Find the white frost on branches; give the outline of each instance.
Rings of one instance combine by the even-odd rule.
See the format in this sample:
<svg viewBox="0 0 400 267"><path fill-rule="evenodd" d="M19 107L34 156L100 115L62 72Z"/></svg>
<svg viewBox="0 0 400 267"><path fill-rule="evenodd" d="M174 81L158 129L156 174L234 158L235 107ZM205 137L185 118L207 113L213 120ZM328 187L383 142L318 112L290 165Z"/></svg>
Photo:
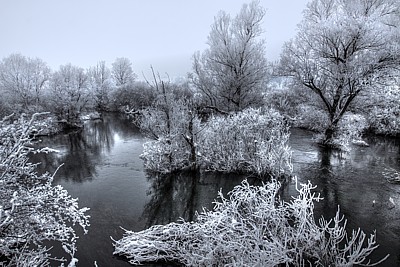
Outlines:
<svg viewBox="0 0 400 267"><path fill-rule="evenodd" d="M29 153L52 152L50 148L38 149L34 148L31 135L35 126L35 118L41 114L35 114L29 121L23 114L21 117L9 116L0 121L0 255L6 266L48 266L50 258L50 249L44 246L44 241L56 241L60 243L67 254L75 261L74 256L76 249L75 244L77 237L73 226L80 225L85 234L89 225L89 216L85 214L89 208L79 208L77 199L72 198L60 185L52 186L53 176L48 173L40 175L36 172L36 164L30 163L28 159ZM58 259L65 262L65 259Z"/></svg>
<svg viewBox="0 0 400 267"><path fill-rule="evenodd" d="M132 264L139 264L161 260L180 263L186 266L275 266L282 264L293 266L304 266L308 264L315 266L352 266L357 263L366 266L374 266L387 258L375 263L371 263L366 259L378 247L375 234L371 234L367 240L364 232L359 229L348 235L345 228L346 223L338 212L334 218L328 221L320 219L318 223L314 220L314 202L322 199L312 191L316 188L309 182L297 188L298 194L291 202L280 201L278 194L281 185L275 181L259 186L251 186L247 181L243 181L241 185L236 186L229 194L229 198L225 198L220 192L219 199L212 211L205 211L197 215L197 220L193 222L182 221L165 225L155 225L150 228L139 232L127 231L122 239L114 242L115 250L114 254L126 256Z"/></svg>
<svg viewBox="0 0 400 267"><path fill-rule="evenodd" d="M149 136L157 140L145 142L143 153L141 157L144 161L145 169L161 173L166 173L187 168L194 165L203 170L230 173L234 172L241 173L248 173L267 178L271 176L279 177L292 172L291 150L288 144L290 133L282 115L272 109L265 110L250 108L232 115L211 117L207 122L201 122L194 112L190 112L183 102L176 101L177 105L172 105L168 119L163 116L163 111L158 108L149 108L143 111L140 127Z"/></svg>

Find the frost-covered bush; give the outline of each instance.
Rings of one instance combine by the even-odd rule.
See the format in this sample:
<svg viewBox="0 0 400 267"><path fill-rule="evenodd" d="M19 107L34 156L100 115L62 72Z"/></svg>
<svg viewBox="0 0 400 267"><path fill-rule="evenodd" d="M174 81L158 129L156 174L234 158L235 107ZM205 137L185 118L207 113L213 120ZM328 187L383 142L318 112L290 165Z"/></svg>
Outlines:
<svg viewBox="0 0 400 267"><path fill-rule="evenodd" d="M88 217L85 213L89 208L79 208L77 200L73 198L59 185L52 185L53 176L48 173L40 175L36 172L37 164L33 164L28 161L28 153L51 152L49 148L39 149L33 148L31 134L38 131L34 119L39 115L33 115L32 119L27 120L23 114L21 117L10 116L0 121L0 257L5 266L47 266L51 257L51 248L46 248L44 244L47 241L55 241L60 243L65 251L71 257L71 261L75 262L74 254L76 250L75 244L77 237L73 226L80 225L86 234L86 228L89 224Z"/></svg>
<svg viewBox="0 0 400 267"><path fill-rule="evenodd" d="M298 127L308 129L317 132L321 132L325 130L328 126L329 122L329 120L328 116L326 112L314 106L313 106L306 104L302 104L297 107L297 113L296 120L294 124L295 127Z"/></svg>
<svg viewBox="0 0 400 267"><path fill-rule="evenodd" d="M366 118L362 115L358 114L349 113L344 115L338 124L338 135L342 135L345 136L351 140L356 140L361 138L364 131L367 129L368 125Z"/></svg>
<svg viewBox="0 0 400 267"><path fill-rule="evenodd" d="M144 144L144 150L141 156L147 170L165 173L190 167L200 168L209 171L251 173L264 177L271 175L278 177L286 173L290 173L292 169L291 160L291 150L287 144L289 137L288 127L279 112L272 110L248 109L229 116L212 117L206 122L201 123L193 110L184 100L174 100L173 105L168 106L168 111L163 106L148 108L142 111L141 119L138 124L147 135L155 139Z"/></svg>
<svg viewBox="0 0 400 267"><path fill-rule="evenodd" d="M372 133L396 136L396 135L400 135L400 89L399 84L400 84L398 72L393 75L394 80L388 84L384 84L380 87L374 88L367 94L362 96L356 104L360 108L359 113L363 113L366 118L369 125L369 129Z"/></svg>
<svg viewBox="0 0 400 267"><path fill-rule="evenodd" d="M368 115L368 120L370 125L370 129L375 133L380 134L396 136L396 135L400 135L400 102L397 102L397 104L392 105L388 104L385 108L374 106L370 111ZM400 101L400 96L398 100Z"/></svg>
<svg viewBox="0 0 400 267"><path fill-rule="evenodd" d="M141 111L141 115L136 123L147 136L153 139L145 143L143 152L141 157L144 161L145 169L152 171L163 173L168 173L176 170L180 170L186 168L193 168L197 165L196 150L196 144L197 136L200 126L200 121L196 114L190 101L183 99L174 99L172 94L167 94L160 99L151 106Z"/></svg>
<svg viewBox="0 0 400 267"><path fill-rule="evenodd" d="M368 124L366 119L363 115L350 113L344 115L338 124L338 128L332 141L337 143L337 146L340 147L347 148L350 143L363 143L362 139L362 135L366 130L368 128Z"/></svg>
<svg viewBox="0 0 400 267"><path fill-rule="evenodd" d="M111 110L120 111L124 111L128 106L128 109L132 109L136 111L146 107L149 107L156 98L156 94L155 90L145 83L143 82L138 82L136 81L131 84L124 85L118 86L110 93L110 103L109 105Z"/></svg>
<svg viewBox="0 0 400 267"><path fill-rule="evenodd" d="M288 266L352 266L357 263L366 266L373 266L366 259L377 246L374 233L367 240L365 233L359 229L348 235L346 231L346 222L340 216L338 212L334 218L328 221L320 219L317 223L314 218L314 202L322 199L312 191L314 187L310 183L302 184L298 191L299 195L289 202L284 202L279 199L278 193L280 186L279 182L273 181L262 186L250 186L247 181L243 181L241 185L235 187L226 199L220 192L219 199L212 211L205 211L198 215L196 222L181 222L164 225L156 225L139 232L126 231L124 237L114 243L116 254L126 256L132 264L160 261L178 262L186 266L276 266L280 264Z"/></svg>
<svg viewBox="0 0 400 267"><path fill-rule="evenodd" d="M273 109L265 110L250 108L232 115L223 117L214 117L204 124L203 128L199 137L199 157L201 160L201 167L210 171L233 172L243 172L254 173L261 176L272 175L278 177L287 172L291 172L291 151L288 145L289 134L288 127L285 123L282 115Z"/></svg>
<svg viewBox="0 0 400 267"><path fill-rule="evenodd" d="M190 149L187 147L186 142L182 137L175 136L175 138L169 139L162 137L157 140L149 141L144 144L143 152L140 157L144 160L144 166L146 170L167 174L176 170L181 170L191 166L192 162L190 160Z"/></svg>

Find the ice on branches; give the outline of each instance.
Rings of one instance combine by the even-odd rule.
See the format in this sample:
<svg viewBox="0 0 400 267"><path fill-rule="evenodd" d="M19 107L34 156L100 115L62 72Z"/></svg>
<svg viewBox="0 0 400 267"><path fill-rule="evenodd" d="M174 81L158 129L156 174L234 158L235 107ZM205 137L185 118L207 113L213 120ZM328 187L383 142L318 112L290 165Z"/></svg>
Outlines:
<svg viewBox="0 0 400 267"><path fill-rule="evenodd" d="M322 200L313 191L314 187L309 183L300 185L297 196L290 202L281 201L278 195L280 184L275 181L259 186L251 186L247 181L243 181L241 185L235 186L226 199L220 192L219 199L212 211L204 211L198 215L195 222L182 221L165 225L155 225L148 229L138 232L127 231L122 239L114 242L115 250L114 254L122 255L128 258L131 264L160 261L176 262L189 266L276 266L283 263L289 266L303 266L307 263L313 266L351 266L355 264L362 264L366 266L374 266L367 259L377 246L375 234L371 234L365 243L366 234L359 229L348 235L345 229L346 224L340 216L339 211L334 219L328 221L321 219L318 223L314 219L314 202Z"/></svg>
<svg viewBox="0 0 400 267"><path fill-rule="evenodd" d="M292 153L288 143L290 134L289 129L282 116L278 111L271 109L264 110L250 108L227 117L215 117L206 122L203 130L199 139L199 150L201 154L201 165L204 169L212 171L252 173L262 177L270 178L270 176L279 177L284 174L288 174L292 172L292 166L291 161Z"/></svg>
<svg viewBox="0 0 400 267"><path fill-rule="evenodd" d="M282 115L272 109L259 109L249 108L243 111L227 116L213 116L206 122L202 122L181 103L173 106L169 119L164 118L155 110L147 109L144 113L139 127L150 137L157 139L145 143L143 153L141 157L144 161L145 169L156 172L166 173L195 166L206 171L214 171L230 173L248 173L267 178L271 176L279 177L286 174L290 174L292 170L291 155L291 150L288 144L290 133ZM165 121L170 122L168 127L164 127ZM169 134L164 133L161 128Z"/></svg>
<svg viewBox="0 0 400 267"><path fill-rule="evenodd" d="M86 234L86 228L89 224L89 216L85 214L88 208L79 208L77 199L72 198L60 185L52 186L53 175L46 173L39 176L36 171L37 164L33 164L28 161L28 153L49 152L53 151L47 148L41 149L34 148L31 136L35 128L35 118L41 114L34 114L30 120L23 115L20 117L10 116L0 121L0 256L6 266L47 266L51 257L49 248L44 247L44 242L50 240L59 242L69 256L73 259L76 249L75 244L77 237L73 226L79 225Z"/></svg>

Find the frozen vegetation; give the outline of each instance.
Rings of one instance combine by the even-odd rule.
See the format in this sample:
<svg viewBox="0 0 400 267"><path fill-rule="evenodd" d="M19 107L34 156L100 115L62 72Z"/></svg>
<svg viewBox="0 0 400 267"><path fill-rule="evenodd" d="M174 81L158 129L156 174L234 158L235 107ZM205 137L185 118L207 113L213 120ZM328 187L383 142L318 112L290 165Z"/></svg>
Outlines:
<svg viewBox="0 0 400 267"><path fill-rule="evenodd" d="M74 226L80 226L86 234L88 223L87 208L79 208L78 203L60 186L52 185L54 174L36 172L36 165L28 161L29 153L50 153L52 149L34 149L33 139L36 135L56 133L63 128L83 128L83 119L101 118L101 112L115 111L128 113L148 139L141 155L146 171L165 174L185 170L251 174L270 181L263 186L251 186L245 181L225 197L221 195L213 210L200 213L194 222L181 222L155 226L140 232L127 231L123 238L115 242L115 253L128 257L134 264L163 260L194 266L226 265L231 266L303 266L309 263L315 266L351 266L356 264L372 266L366 259L377 246L374 233L369 238L359 229L347 234L345 220L338 214L329 220L314 218L314 202L321 199L311 191L315 188L309 183L298 187L298 195L289 203L279 199L280 180L292 172L291 153L288 143L290 126L306 128L316 132L316 141L325 146L348 150L351 144L368 145L361 138L367 133L400 136L400 84L398 67L400 63L400 2L396 0L311 0L307 6L295 38L284 45L280 61L270 65L265 58L265 40L261 40L262 22L266 12L256 0L245 5L235 17L221 11L215 18L207 40L208 48L193 55L193 70L182 83L173 83L162 79L152 68L154 81L138 82L129 58L116 58L109 69L103 60L86 70L68 63L53 71L41 59L12 54L0 61L0 117L6 116L0 122L0 259L4 264L13 266L46 265L53 259L50 248L44 247L47 241L57 241L71 259L56 259L74 265L77 237ZM383 172L388 182L399 183L399 173L393 168ZM283 83L269 83L278 88L268 88L267 83L272 78Z"/></svg>
<svg viewBox="0 0 400 267"><path fill-rule="evenodd" d="M291 151L288 145L289 135L289 129L280 114L274 110L249 109L227 116L213 116L203 123L197 118L185 117L187 110L180 108L175 104L170 115L170 134L159 136L157 140L149 141L144 144L144 150L142 156L146 169L155 172L166 173L190 167L195 165L201 170L231 173L247 173L268 179L272 176L278 177L290 174L292 170L291 159ZM141 125L149 125L148 118L158 121L153 124L158 126L166 124L160 112L153 110L142 119ZM186 133L184 129L188 129L192 123L192 130ZM176 118L176 111L183 112ZM189 140L193 140L193 145Z"/></svg>
<svg viewBox="0 0 400 267"><path fill-rule="evenodd" d="M353 230L349 235L346 230L346 221L338 212L334 218L327 220L323 218L316 221L314 217L314 202L321 201L320 197L313 192L314 187L310 183L299 185L298 190L298 195L288 202L279 199L280 183L274 180L261 186L250 186L246 180L231 191L226 199L220 192L219 199L212 211L204 211L198 215L194 222L179 221L164 225L156 225L139 232L126 231L124 237L114 243L115 249L115 254L126 256L131 264L142 264L148 262L173 262L189 266L277 266L281 264L287 266L352 266L358 264L365 266L373 266L379 263L371 263L367 258L377 246L375 233L369 236L359 229Z"/></svg>
<svg viewBox="0 0 400 267"><path fill-rule="evenodd" d="M76 251L75 243L78 237L73 226L80 226L85 234L89 225L89 216L85 214L89 208L79 208L77 199L72 198L61 186L52 184L54 174L45 173L40 175L36 172L36 165L28 161L28 153L50 153L54 151L48 148L35 149L31 135L38 130L36 120L41 114L36 114L30 119L23 115L21 117L9 116L0 121L0 258L3 266L47 266L53 260L64 262L76 262L74 255ZM60 244L70 259L61 258L56 260L51 254L53 248L44 246L47 241L54 241Z"/></svg>

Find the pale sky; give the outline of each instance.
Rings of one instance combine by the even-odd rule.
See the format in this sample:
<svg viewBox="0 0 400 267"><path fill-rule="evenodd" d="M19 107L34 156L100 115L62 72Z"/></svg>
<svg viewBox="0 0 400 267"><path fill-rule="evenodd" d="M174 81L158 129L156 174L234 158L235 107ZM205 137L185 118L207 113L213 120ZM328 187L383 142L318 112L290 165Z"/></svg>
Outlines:
<svg viewBox="0 0 400 267"><path fill-rule="evenodd" d="M131 60L134 71L140 78L143 71L148 76L151 64L161 75L168 73L170 77L184 76L192 70L192 55L197 51L203 51L206 47L207 38L214 18L221 9L235 16L243 4L249 0L50 0L0 0L0 59L14 53L19 53L25 56L42 58L54 71L60 66L68 63L85 68L96 65L98 61L105 60L108 66L118 57L125 57ZM267 12L264 18L264 38L266 42L266 55L268 60L273 61L278 59L283 43L293 38L296 32L296 26L300 21L308 0L261 0L260 2Z"/></svg>

